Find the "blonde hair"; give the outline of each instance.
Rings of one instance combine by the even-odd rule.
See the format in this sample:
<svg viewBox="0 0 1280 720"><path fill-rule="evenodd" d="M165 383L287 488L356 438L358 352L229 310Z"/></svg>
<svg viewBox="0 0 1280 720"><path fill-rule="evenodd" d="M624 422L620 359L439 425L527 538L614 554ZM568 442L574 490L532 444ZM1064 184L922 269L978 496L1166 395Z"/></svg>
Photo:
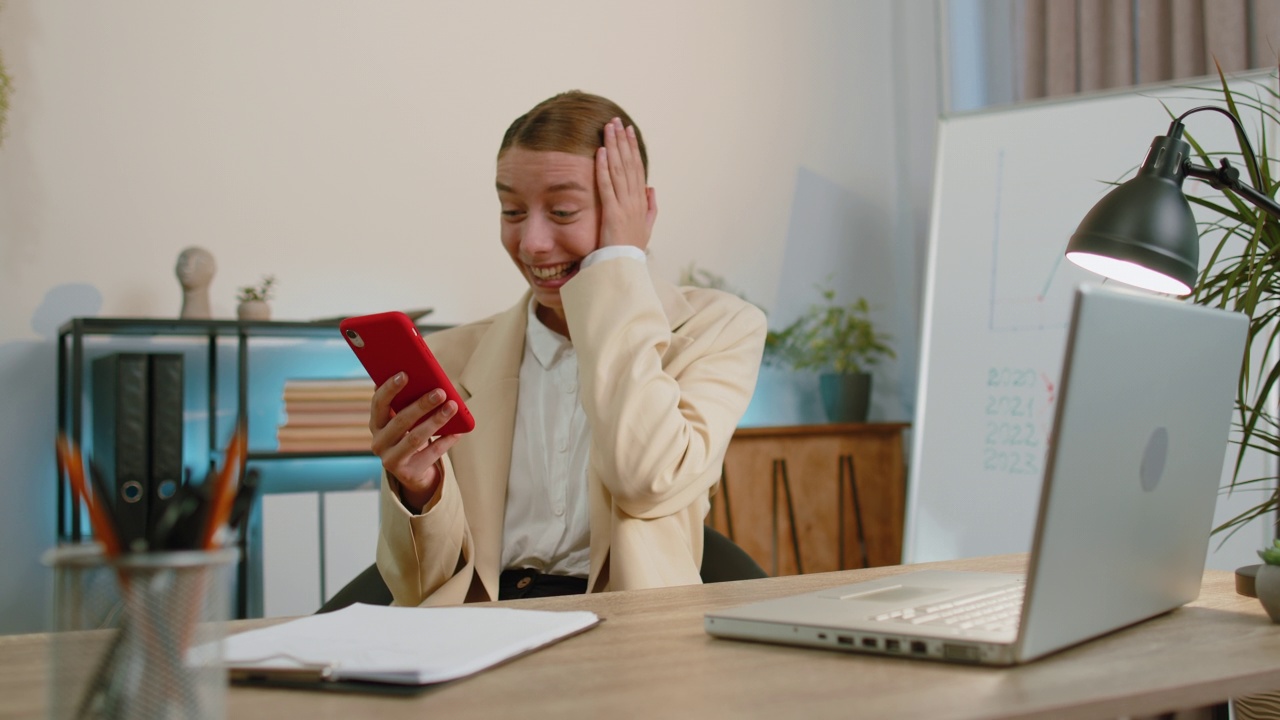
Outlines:
<svg viewBox="0 0 1280 720"><path fill-rule="evenodd" d="M603 134L605 125L615 117L620 118L625 126L634 126L634 122L620 106L604 97L572 89L556 95L539 103L512 123L505 133L497 155L499 160L511 147L521 147L529 150L562 152L594 158L597 149L604 145ZM640 153L647 179L648 163L646 147L638 126L636 133Z"/></svg>

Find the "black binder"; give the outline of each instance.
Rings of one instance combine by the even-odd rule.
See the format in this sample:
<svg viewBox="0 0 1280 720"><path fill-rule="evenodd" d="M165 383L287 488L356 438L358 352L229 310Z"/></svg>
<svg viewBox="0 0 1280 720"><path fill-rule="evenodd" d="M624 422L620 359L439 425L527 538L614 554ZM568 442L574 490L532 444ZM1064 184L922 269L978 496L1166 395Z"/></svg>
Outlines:
<svg viewBox="0 0 1280 720"><path fill-rule="evenodd" d="M183 481L183 422L184 394L183 355L176 353L153 353L149 355L150 397L150 450L146 536L153 539L155 526L175 495L179 486Z"/></svg>
<svg viewBox="0 0 1280 720"><path fill-rule="evenodd" d="M110 503L117 520L123 546L130 549L139 540L145 541L147 518L149 471L149 362L145 353L115 353L96 358L92 363L93 380L91 389L93 410L92 451L93 459L103 472L106 485L115 494Z"/></svg>

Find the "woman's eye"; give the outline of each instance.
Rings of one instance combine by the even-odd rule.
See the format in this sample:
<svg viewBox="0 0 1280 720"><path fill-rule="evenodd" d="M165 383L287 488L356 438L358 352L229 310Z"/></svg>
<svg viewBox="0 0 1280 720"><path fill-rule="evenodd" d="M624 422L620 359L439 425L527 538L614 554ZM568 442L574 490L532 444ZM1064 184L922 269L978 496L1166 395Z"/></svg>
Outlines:
<svg viewBox="0 0 1280 720"><path fill-rule="evenodd" d="M518 218L524 214L524 210L514 209L502 209L501 214L506 218Z"/></svg>
<svg viewBox="0 0 1280 720"><path fill-rule="evenodd" d="M579 211L573 210L552 210L551 215L556 218L564 220L567 219L571 219L577 215Z"/></svg>

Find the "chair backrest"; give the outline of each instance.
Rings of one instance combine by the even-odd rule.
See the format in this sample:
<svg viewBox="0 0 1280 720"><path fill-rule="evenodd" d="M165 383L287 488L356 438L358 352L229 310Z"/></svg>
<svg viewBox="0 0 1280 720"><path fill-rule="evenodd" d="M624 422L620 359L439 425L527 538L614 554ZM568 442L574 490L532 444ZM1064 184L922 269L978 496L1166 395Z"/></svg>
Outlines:
<svg viewBox="0 0 1280 720"><path fill-rule="evenodd" d="M322 606L316 613L319 614L341 609L357 602L372 605L390 605L393 598L375 563L371 565L350 581L326 602Z"/></svg>
<svg viewBox="0 0 1280 720"><path fill-rule="evenodd" d="M761 566L744 550L727 537L708 525L704 525L704 541L703 558L700 574L703 583L710 583L763 578L768 576Z"/></svg>
<svg viewBox="0 0 1280 720"><path fill-rule="evenodd" d="M704 524L704 546L703 561L700 575L704 583L712 583L769 577L753 558L728 538L711 527ZM363 571L341 589L318 610L316 614L334 611L358 602L373 605L390 605L392 596L375 564Z"/></svg>

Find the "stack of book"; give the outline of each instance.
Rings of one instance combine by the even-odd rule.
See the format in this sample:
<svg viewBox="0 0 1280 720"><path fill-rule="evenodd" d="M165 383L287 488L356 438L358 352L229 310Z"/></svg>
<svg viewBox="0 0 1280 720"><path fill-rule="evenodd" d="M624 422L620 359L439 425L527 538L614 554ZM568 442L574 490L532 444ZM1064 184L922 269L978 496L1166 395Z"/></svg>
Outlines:
<svg viewBox="0 0 1280 720"><path fill-rule="evenodd" d="M369 378L309 379L286 379L283 392L285 422L277 429L278 451L285 452L369 451L371 438L369 427L371 401L375 386Z"/></svg>

